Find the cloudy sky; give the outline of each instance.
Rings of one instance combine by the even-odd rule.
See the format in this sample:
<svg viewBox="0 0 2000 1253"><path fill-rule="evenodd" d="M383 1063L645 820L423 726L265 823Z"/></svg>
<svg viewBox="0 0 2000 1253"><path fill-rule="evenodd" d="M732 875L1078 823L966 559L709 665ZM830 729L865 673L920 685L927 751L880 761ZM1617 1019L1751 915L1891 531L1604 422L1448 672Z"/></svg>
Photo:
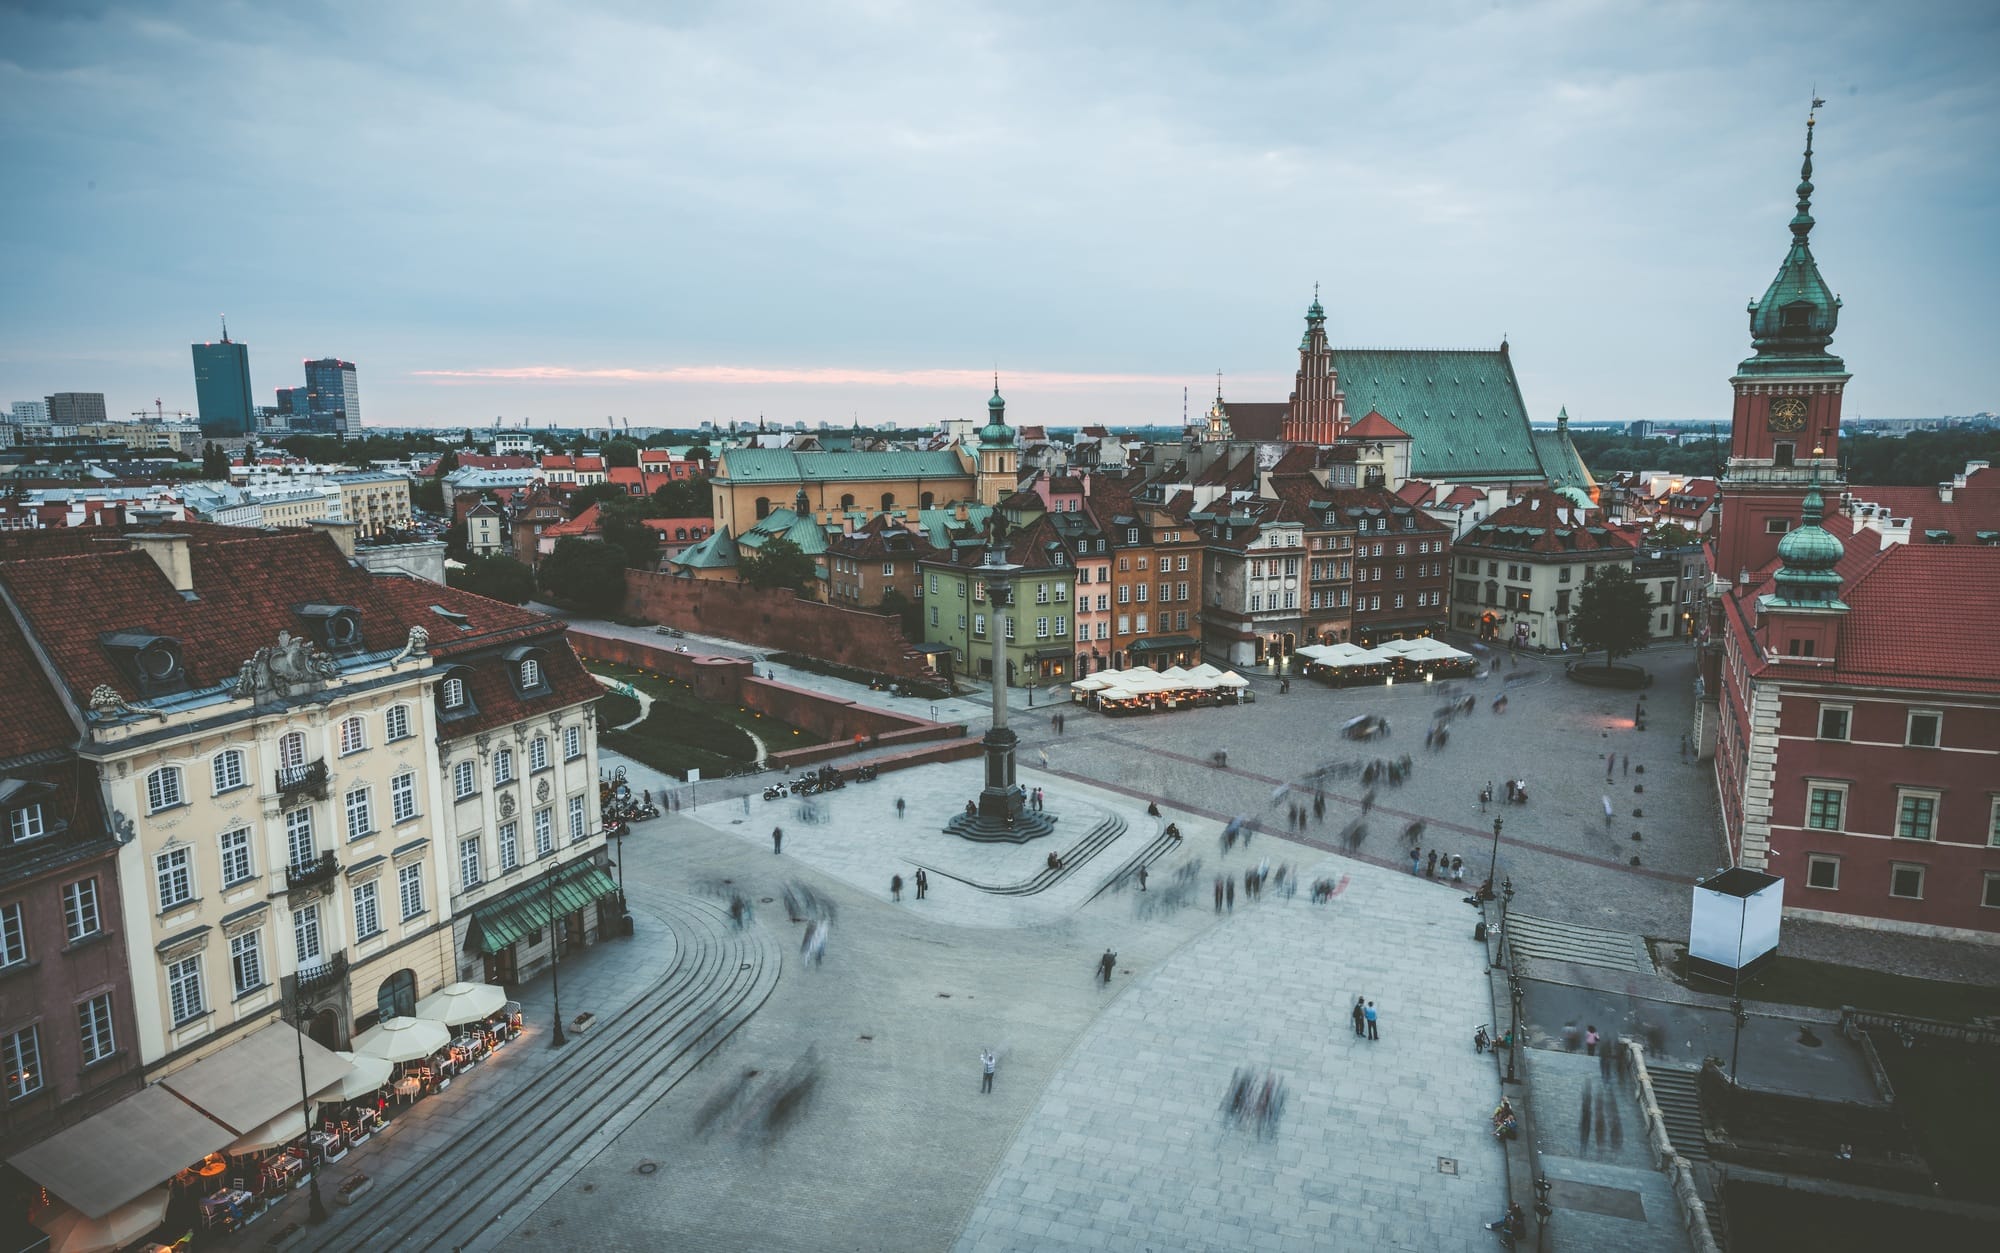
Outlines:
<svg viewBox="0 0 2000 1253"><path fill-rule="evenodd" d="M355 360L369 423L792 420L926 421L979 413L995 365L1018 422L1178 421L1185 387L1201 410L1220 370L1232 398L1283 400L1315 281L1337 345L1488 347L1509 336L1532 416L1587 421L1726 417L1729 373L1748 349L1744 304L1764 291L1783 253L1811 91L1826 97L1817 143L1814 251L1846 306L1835 345L1853 372L1851 416L1922 416L2000 408L2000 354L1994 353L2000 8L1990 3L1514 3L1172 5L875 3L97 3L0 4L0 402L62 390L106 391L112 411L194 408L189 342L213 337L225 312L265 404L310 355Z"/></svg>

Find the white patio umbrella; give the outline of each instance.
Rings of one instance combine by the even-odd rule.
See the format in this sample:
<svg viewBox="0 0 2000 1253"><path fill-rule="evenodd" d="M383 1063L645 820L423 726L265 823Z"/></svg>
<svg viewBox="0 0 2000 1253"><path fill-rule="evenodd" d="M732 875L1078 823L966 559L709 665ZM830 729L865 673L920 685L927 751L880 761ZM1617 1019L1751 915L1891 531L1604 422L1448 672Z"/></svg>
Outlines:
<svg viewBox="0 0 2000 1253"><path fill-rule="evenodd" d="M1177 665L1172 666L1161 672L1161 677L1177 684L1184 684L1191 676L1191 672Z"/></svg>
<svg viewBox="0 0 2000 1253"><path fill-rule="evenodd" d="M1224 671L1215 681L1218 687L1240 688L1249 686L1249 681L1233 671Z"/></svg>
<svg viewBox="0 0 2000 1253"><path fill-rule="evenodd" d="M1205 662L1191 668L1190 673L1195 676L1204 679L1213 680L1221 676L1222 671L1209 663Z"/></svg>
<svg viewBox="0 0 2000 1253"><path fill-rule="evenodd" d="M111 1253L132 1243L162 1224L169 1199L169 1190L163 1187L154 1189L94 1220L68 1205L59 1202L35 1224L50 1238L49 1253Z"/></svg>
<svg viewBox="0 0 2000 1253"><path fill-rule="evenodd" d="M1116 679L1106 672L1100 671L1074 681L1070 684L1072 690L1087 692L1099 691L1114 685Z"/></svg>
<svg viewBox="0 0 2000 1253"><path fill-rule="evenodd" d="M336 1052L335 1057L351 1063L352 1068L342 1080L314 1094L316 1100L326 1103L337 1103L359 1099L377 1090L389 1081L393 1070L392 1063L380 1057L360 1057L348 1052Z"/></svg>
<svg viewBox="0 0 2000 1253"><path fill-rule="evenodd" d="M507 999L503 988L485 983L457 982L447 986L417 1002L414 1008L416 1017L452 1026L486 1020L501 1011Z"/></svg>
<svg viewBox="0 0 2000 1253"><path fill-rule="evenodd" d="M229 1146L227 1153L240 1154L264 1151L298 1139L306 1133L306 1121L302 1108L291 1107L260 1126L247 1132Z"/></svg>
<svg viewBox="0 0 2000 1253"><path fill-rule="evenodd" d="M438 1022L411 1017L397 1017L385 1021L355 1039L353 1052L358 1057L374 1057L393 1063L415 1061L436 1053L448 1044L451 1036L446 1026Z"/></svg>

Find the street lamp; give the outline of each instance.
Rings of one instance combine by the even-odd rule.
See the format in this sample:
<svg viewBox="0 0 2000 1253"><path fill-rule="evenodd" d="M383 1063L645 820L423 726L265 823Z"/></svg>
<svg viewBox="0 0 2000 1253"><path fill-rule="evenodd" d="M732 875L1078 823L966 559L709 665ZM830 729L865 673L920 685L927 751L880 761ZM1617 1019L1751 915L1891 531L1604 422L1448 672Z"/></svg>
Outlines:
<svg viewBox="0 0 2000 1253"><path fill-rule="evenodd" d="M298 1054L302 1109L307 1141L309 1195L308 1222L313 1225L323 1224L329 1218L317 1184L317 1163L311 1161L311 1144L310 1101L303 1048L304 1034L303 1003L295 982L293 993L293 1009L294 1025L298 1035Z"/></svg>
<svg viewBox="0 0 2000 1253"><path fill-rule="evenodd" d="M1485 882L1484 895L1488 900L1492 896L1495 876L1497 872L1497 854L1503 823L1503 819L1496 817L1493 822L1493 836L1492 851L1489 867L1489 873Z"/></svg>
<svg viewBox="0 0 2000 1253"><path fill-rule="evenodd" d="M1507 976L1509 985L1511 1021L1509 1035L1508 1066L1505 1082L1509 1084L1517 1083L1516 1070L1516 1060L1522 1045L1520 1037L1520 1009L1522 994L1522 979L1518 973L1510 971Z"/></svg>
<svg viewBox="0 0 2000 1253"><path fill-rule="evenodd" d="M552 867L546 879L549 905L549 919L551 954L552 997L554 1012L554 1029L550 1044L551 1048L563 1047L567 1042L563 1027L559 996L559 920L556 914L555 881L558 876L559 867Z"/></svg>
<svg viewBox="0 0 2000 1253"><path fill-rule="evenodd" d="M1551 1189L1551 1184L1545 1174L1534 1179L1533 1187L1536 1194L1534 1208L1537 1218L1537 1247L1538 1253L1544 1248L1545 1235L1547 1222L1552 1213L1552 1207L1548 1199Z"/></svg>
<svg viewBox="0 0 2000 1253"><path fill-rule="evenodd" d="M1509 875L1503 882L1500 896L1501 902L1501 915L1499 939L1495 947L1495 966L1504 966L1506 962L1505 953L1508 937L1508 909L1515 892Z"/></svg>

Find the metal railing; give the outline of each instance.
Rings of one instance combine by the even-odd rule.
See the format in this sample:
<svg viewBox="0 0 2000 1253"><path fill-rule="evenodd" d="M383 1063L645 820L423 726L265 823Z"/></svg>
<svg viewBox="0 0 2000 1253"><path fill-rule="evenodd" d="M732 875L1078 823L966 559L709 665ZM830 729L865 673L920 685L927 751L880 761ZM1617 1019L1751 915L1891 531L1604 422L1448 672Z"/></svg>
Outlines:
<svg viewBox="0 0 2000 1253"><path fill-rule="evenodd" d="M333 850L329 850L308 861L289 865L286 870L287 890L296 890L317 885L330 879L340 872L341 867Z"/></svg>
<svg viewBox="0 0 2000 1253"><path fill-rule="evenodd" d="M301 968L295 976L296 994L300 997L308 997L342 982L347 974L347 958L343 949L315 965Z"/></svg>
<svg viewBox="0 0 2000 1253"><path fill-rule="evenodd" d="M276 771L276 787L282 801L289 802L302 796L309 796L322 800L326 799L329 780L329 772L325 759L320 759L300 766L281 768Z"/></svg>

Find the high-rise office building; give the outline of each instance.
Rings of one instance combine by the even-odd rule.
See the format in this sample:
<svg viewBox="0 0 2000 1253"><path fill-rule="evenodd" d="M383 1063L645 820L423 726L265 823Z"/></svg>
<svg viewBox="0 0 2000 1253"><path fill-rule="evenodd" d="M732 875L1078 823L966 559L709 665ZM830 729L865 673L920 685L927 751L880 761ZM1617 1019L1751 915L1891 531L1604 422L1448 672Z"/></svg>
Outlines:
<svg viewBox="0 0 2000 1253"><path fill-rule="evenodd" d="M354 363L332 358L304 362L308 409L315 428L342 434L359 427L361 423Z"/></svg>
<svg viewBox="0 0 2000 1253"><path fill-rule="evenodd" d="M101 393L55 393L46 397L47 419L51 425L60 426L107 422L105 395Z"/></svg>
<svg viewBox="0 0 2000 1253"><path fill-rule="evenodd" d="M277 412L281 415L306 415L309 411L309 402L306 387L276 388Z"/></svg>
<svg viewBox="0 0 2000 1253"><path fill-rule="evenodd" d="M204 433L215 435L244 435L255 429L255 409L249 371L247 346L229 340L225 322L222 341L191 345L195 377L200 425Z"/></svg>

